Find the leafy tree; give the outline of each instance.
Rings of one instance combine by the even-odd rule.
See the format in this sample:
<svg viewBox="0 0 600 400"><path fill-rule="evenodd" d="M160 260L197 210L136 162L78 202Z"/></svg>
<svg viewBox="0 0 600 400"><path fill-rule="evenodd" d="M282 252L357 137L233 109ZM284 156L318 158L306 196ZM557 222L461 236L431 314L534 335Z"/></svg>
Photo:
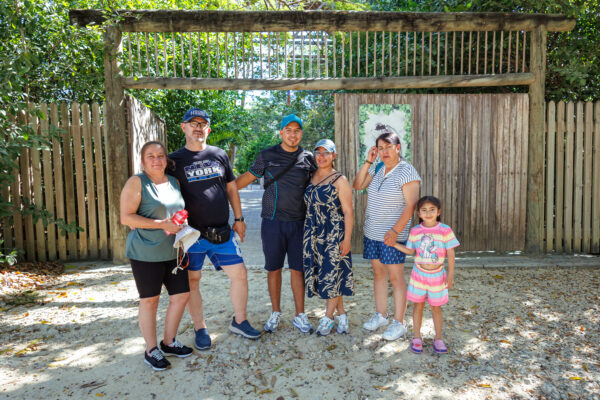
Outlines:
<svg viewBox="0 0 600 400"><path fill-rule="evenodd" d="M454 0L426 0L417 2L413 0L369 0L365 2L374 10L387 11L435 12L507 12L532 13L555 13L575 17L578 21L571 32L548 32L547 50L546 99L557 101L594 100L600 98L600 53L598 49L600 34L600 3L596 0L472 0L465 2ZM479 88L473 89L464 88L462 92L481 91ZM496 88L497 91L511 90L506 88ZM524 87L512 90L526 91Z"/></svg>

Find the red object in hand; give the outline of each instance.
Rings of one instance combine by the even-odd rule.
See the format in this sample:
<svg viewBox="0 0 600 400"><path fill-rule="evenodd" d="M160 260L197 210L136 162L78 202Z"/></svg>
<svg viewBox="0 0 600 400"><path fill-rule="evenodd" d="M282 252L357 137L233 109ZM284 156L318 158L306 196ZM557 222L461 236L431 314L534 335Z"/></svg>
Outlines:
<svg viewBox="0 0 600 400"><path fill-rule="evenodd" d="M172 222L177 225L181 225L185 222L188 217L188 212L184 209L179 211L172 217Z"/></svg>
<svg viewBox="0 0 600 400"><path fill-rule="evenodd" d="M188 213L185 209L182 209L174 214L172 218L172 223L176 225L182 225L187 219L189 214ZM165 230L165 233L168 235L172 234L171 233Z"/></svg>

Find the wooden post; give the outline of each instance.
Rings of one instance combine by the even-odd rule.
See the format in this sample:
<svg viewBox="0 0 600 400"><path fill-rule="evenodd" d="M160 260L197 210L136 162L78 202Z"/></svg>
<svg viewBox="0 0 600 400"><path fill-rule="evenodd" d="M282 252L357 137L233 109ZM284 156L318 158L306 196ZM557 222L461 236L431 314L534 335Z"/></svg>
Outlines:
<svg viewBox="0 0 600 400"><path fill-rule="evenodd" d="M544 184L543 179L544 157L545 109L544 102L546 62L546 31L544 27L538 26L532 32L530 54L530 70L535 76L534 82L529 85L529 133L527 190L526 251L532 253L541 253L543 249L544 232L543 228L544 206Z"/></svg>
<svg viewBox="0 0 600 400"><path fill-rule="evenodd" d="M109 206L109 232L113 256L113 262L118 263L127 262L125 255L126 228L120 225L119 216L119 198L121 190L129 176L129 159L126 129L125 104L124 90L122 85L117 55L121 50L121 32L118 27L113 25L107 27L105 34L105 57L104 61L105 71L106 100L105 105L105 124L107 143L107 171L109 179L107 187Z"/></svg>

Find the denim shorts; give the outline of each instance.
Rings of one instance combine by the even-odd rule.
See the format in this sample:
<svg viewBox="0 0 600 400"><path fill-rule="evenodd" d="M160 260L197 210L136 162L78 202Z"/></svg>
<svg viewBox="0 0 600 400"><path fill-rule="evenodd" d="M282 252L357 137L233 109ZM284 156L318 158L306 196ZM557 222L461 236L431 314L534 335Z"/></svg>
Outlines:
<svg viewBox="0 0 600 400"><path fill-rule="evenodd" d="M377 259L383 264L391 265L396 264L402 264L405 262L406 254L392 247L385 245L384 242L374 240L364 237L363 243L364 247L363 254L363 258L368 260ZM407 241L401 241L398 243L405 245Z"/></svg>
<svg viewBox="0 0 600 400"><path fill-rule="evenodd" d="M230 237L229 241L221 244L214 244L205 239L201 238L189 248L187 255L189 260L189 265L188 269L191 271L197 271L201 270L206 256L208 256L216 270L222 270L221 266L231 265L244 263L236 232L232 231Z"/></svg>

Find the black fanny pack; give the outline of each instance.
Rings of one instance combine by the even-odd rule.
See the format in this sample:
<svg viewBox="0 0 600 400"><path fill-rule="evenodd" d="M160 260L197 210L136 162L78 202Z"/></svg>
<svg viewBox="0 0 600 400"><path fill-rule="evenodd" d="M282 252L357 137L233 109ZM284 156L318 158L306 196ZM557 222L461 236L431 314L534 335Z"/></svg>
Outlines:
<svg viewBox="0 0 600 400"><path fill-rule="evenodd" d="M229 241L231 233L231 228L228 224L220 227L204 227L199 230L202 238L203 238L214 244L221 244Z"/></svg>

